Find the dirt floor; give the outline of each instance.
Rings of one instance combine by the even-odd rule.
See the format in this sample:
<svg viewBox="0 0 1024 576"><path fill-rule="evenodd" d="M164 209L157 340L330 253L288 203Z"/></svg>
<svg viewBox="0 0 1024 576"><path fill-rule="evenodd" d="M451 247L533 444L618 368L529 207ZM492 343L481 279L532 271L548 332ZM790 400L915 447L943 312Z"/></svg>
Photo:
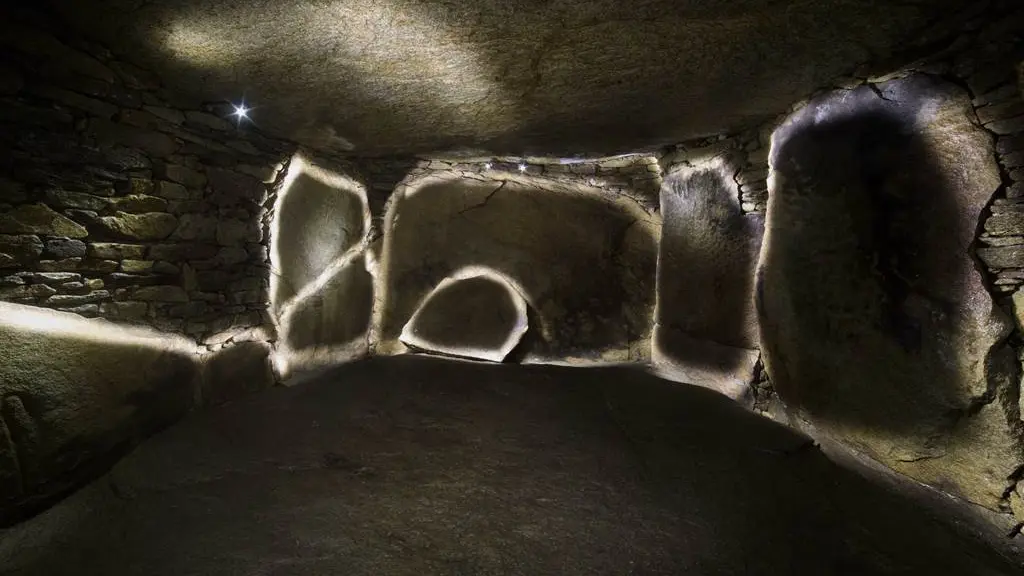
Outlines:
<svg viewBox="0 0 1024 576"><path fill-rule="evenodd" d="M40 516L0 534L0 574L60 576L316 575L665 574L712 575L811 575L942 574L980 576L1024 573L1016 562L982 543L980 533L932 508L832 463L807 439L703 389L669 383L632 369L486 365L415 357L373 359L347 365L292 388L278 388L214 410L201 412L143 444L106 476Z"/></svg>

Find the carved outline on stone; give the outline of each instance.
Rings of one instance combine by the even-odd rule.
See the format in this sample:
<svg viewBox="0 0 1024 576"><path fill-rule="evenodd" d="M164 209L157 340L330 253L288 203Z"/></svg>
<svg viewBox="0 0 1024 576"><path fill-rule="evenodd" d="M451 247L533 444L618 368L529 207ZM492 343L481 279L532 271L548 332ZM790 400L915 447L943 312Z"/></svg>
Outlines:
<svg viewBox="0 0 1024 576"><path fill-rule="evenodd" d="M372 226L372 220L365 186L354 179L317 165L300 153L296 153L289 162L288 171L274 205L274 217L271 222L270 257L271 264L270 287L269 291L272 314L280 329L280 319L292 308L302 301L317 293L343 268L357 256L367 251L370 241ZM278 242L281 228L280 217L280 207L300 175L305 175L344 194L354 194L360 200L363 216L363 237L323 269L315 279L297 290L293 297L275 306L281 287L281 274L274 269L274 263L282 261ZM375 266L368 266L367 270L374 274Z"/></svg>
<svg viewBox="0 0 1024 576"><path fill-rule="evenodd" d="M297 152L288 162L288 170L274 204L274 215L270 224L270 256L271 268L269 293L272 319L280 338L272 354L272 360L276 373L284 380L296 368L309 368L350 361L368 353L369 345L366 336L360 336L340 346L302 350L293 350L287 343L287 336L295 313L303 303L319 294L337 275L343 273L358 257L363 257L365 269L371 276L376 301L378 263L369 247L372 242L373 227L366 186L353 178L315 164L313 160ZM314 280L302 287L289 299L275 306L281 283L280 273L274 270L274 263L281 260L278 244L281 229L280 208L299 175L305 175L343 194L355 194L360 201L363 218L363 234L361 239L325 267ZM367 332L372 331L373 320Z"/></svg>
<svg viewBox="0 0 1024 576"><path fill-rule="evenodd" d="M399 340L408 346L455 356L498 362L502 362L520 341L522 337L528 330L527 307L528 300L522 287L517 282L505 275L489 267L474 265L465 267L445 278L418 303L416 310L403 327ZM411 328L425 308L436 295L442 292L448 287L461 281L480 277L493 280L505 288L516 309L517 315L517 322L503 344L496 350L468 347L451 347L432 343L415 335Z"/></svg>

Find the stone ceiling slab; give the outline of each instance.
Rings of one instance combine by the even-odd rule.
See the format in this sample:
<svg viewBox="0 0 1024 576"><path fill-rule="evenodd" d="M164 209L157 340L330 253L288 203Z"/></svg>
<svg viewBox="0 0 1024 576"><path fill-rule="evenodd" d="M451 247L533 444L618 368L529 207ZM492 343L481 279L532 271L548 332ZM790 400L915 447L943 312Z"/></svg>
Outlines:
<svg viewBox="0 0 1024 576"><path fill-rule="evenodd" d="M606 154L639 149L717 133L775 115L809 93L863 63L883 60L908 41L922 39L922 31L973 3L968 0L904 0L896 3L859 0L551 0L446 0L235 0L108 1L50 0L54 7L72 26L154 71L168 89L202 101L245 101L258 128L320 149L370 155L469 150L512 153Z"/></svg>

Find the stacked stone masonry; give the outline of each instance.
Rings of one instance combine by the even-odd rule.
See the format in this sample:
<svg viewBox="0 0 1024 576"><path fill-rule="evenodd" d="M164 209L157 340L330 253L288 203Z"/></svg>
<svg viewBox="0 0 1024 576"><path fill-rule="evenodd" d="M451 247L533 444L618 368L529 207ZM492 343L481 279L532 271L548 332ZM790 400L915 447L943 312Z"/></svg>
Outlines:
<svg viewBox="0 0 1024 576"><path fill-rule="evenodd" d="M6 25L0 43L9 56L0 69L0 300L46 307L128 323L148 324L162 330L183 333L216 347L225 342L230 331L271 325L267 314L269 206L274 202L274 184L281 174L282 161L292 153L290 145L263 138L248 125L231 122L224 105L209 105L191 109L172 104L156 79L93 45L61 42L44 32Z"/></svg>
<svg viewBox="0 0 1024 576"><path fill-rule="evenodd" d="M534 358L560 359L601 357L635 361L647 358L647 333L650 310L633 300L637 297L653 306L653 295L638 297L653 288L656 229L660 227L659 193L663 178L656 157L642 154L595 160L540 158L477 158L420 160L386 170L368 171L371 191L391 185L393 210L396 219L403 219L404 209L418 213L404 217L404 227L426 219L459 217L448 234L476 218L498 217L484 206L493 198L495 206L501 206L503 223L494 223L476 244L491 246L490 251L470 256L458 245L447 245L446 257L468 264L502 266L514 280L539 291L532 294L553 318L564 318L565 324L556 323L531 335L547 334L527 356ZM615 317L615 337L609 333L599 338L591 325L611 321L590 309L602 298L602 289L595 288L589 303L567 311L564 299L582 298L589 281L597 281L580 269L573 280L575 288L569 291L562 281L540 281L537 274L513 265L531 251L541 269L547 269L546 257L570 247L559 245L556 236L567 242L567 231L580 222L563 222L561 234L541 229L554 223L537 221L532 212L540 204L555 212L570 204L578 211L580 221L592 225L576 239L590 235L588 247L576 246L566 258L591 259L594 266L607 268L606 287L619 281L638 282L637 293L617 302L614 308L628 311L629 320ZM474 194L474 187L498 185L491 195L457 214L427 216L404 200L414 191L431 184L454 186L444 193L459 196ZM378 292L387 294L381 332L371 338L380 353L380 344L387 346L406 319L406 312L391 308L395 303L407 301L412 286L403 283L403 294L396 294L391 286L380 286ZM372 249L383 251L386 243L394 253L385 255L389 272L404 268L406 274L430 258L413 250L404 252L405 237L393 228L386 233L392 240ZM650 250L622 261L621 246L600 252L609 235L624 234L618 242L628 246L648 231L652 237ZM639 225L620 231L615 225L621 217ZM548 238L546 247L530 244L538 238ZM507 183L510 196L495 196ZM401 181L394 182L397 172L404 172ZM378 220L377 210L372 210L374 221ZM506 246L516 247L505 255ZM382 202L370 200L371 207ZM631 270L635 265L646 271ZM647 271L644 262L652 265Z"/></svg>

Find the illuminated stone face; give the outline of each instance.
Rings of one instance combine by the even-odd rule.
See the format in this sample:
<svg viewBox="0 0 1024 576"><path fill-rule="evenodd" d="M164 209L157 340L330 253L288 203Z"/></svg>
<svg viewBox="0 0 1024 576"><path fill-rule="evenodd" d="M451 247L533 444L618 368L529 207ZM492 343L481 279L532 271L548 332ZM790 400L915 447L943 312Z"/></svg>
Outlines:
<svg viewBox="0 0 1024 576"><path fill-rule="evenodd" d="M646 0L639 5L609 2L512 2L489 0L440 3L421 0L253 0L241 3L200 0L178 3L113 0L87 6L76 0L57 0L55 9L81 30L150 65L175 90L193 95L197 101L216 101L239 94L258 95L260 128L322 151L378 156L481 148L512 154L552 152L607 154L637 150L727 131L773 115L874 55L884 57L905 42L921 37L921 27L975 4L969 0L910 0L897 4L842 1L748 0L737 2L694 0Z"/></svg>
<svg viewBox="0 0 1024 576"><path fill-rule="evenodd" d="M680 381L709 387L734 398L747 400L759 352L756 311L754 305L754 275L763 232L763 216L755 214L743 215L739 202L740 192L734 178L736 161L728 155L685 164L668 171L661 192L661 209L664 221L660 246L658 272L658 299L653 360L664 375Z"/></svg>
<svg viewBox="0 0 1024 576"><path fill-rule="evenodd" d="M366 354L368 350L367 333L370 329L374 299L373 257L367 252L371 227L365 188L348 176L322 167L301 155L292 158L275 207L275 217L272 224L271 258L272 272L270 289L272 310L282 339L274 356L278 371L285 376L292 370L339 362Z"/></svg>
<svg viewBox="0 0 1024 576"><path fill-rule="evenodd" d="M485 268L469 267L443 280L426 298L403 329L400 338L404 344L420 349L444 354L498 362L503 361L518 343L528 328L526 301L514 286L499 274Z"/></svg>
<svg viewBox="0 0 1024 576"><path fill-rule="evenodd" d="M485 267L514 282L537 315L538 326L529 332L526 358L541 361L602 360L627 361L648 347L654 301L654 278L659 221L628 199L576 184L568 185L522 175L515 171L485 182L443 174L410 184L391 204L382 265L384 290L379 346L383 352L400 350L396 343L404 327L428 293L446 278L467 267Z"/></svg>
<svg viewBox="0 0 1024 576"><path fill-rule="evenodd" d="M76 466L81 462L109 461L121 455L125 447L178 420L192 408L201 388L202 374L198 348L185 338L170 336L147 329L125 327L82 318L77 315L0 302L0 339L4 343L0 353L0 526L20 519L23 511L63 495L63 491L90 480L103 469Z"/></svg>
<svg viewBox="0 0 1024 576"><path fill-rule="evenodd" d="M843 442L901 472L996 510L1009 478L1023 461L1014 431L1019 423L1007 419L1018 407L1002 405L1005 386L1018 387L1012 351L1004 343L1011 326L986 289L971 252L981 216L1001 182L990 135L975 124L968 95L958 86L920 74L874 86L825 94L791 116L773 134L771 194L765 242L759 271L760 323L766 364L778 393L794 413L811 422L818 433Z"/></svg>
<svg viewBox="0 0 1024 576"><path fill-rule="evenodd" d="M272 308L280 311L289 301L315 289L316 284L326 279L340 259L347 257L365 248L369 214L364 189L348 178L319 168L298 156L292 160L287 177L278 198L272 236L272 260L274 269L271 285Z"/></svg>

